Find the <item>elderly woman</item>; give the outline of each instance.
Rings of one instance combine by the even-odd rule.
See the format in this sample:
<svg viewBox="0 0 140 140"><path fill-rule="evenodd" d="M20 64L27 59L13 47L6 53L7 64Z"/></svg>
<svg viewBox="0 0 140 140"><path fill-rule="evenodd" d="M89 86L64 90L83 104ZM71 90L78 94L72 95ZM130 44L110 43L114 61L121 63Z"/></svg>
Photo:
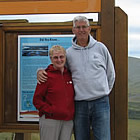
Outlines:
<svg viewBox="0 0 140 140"><path fill-rule="evenodd" d="M48 75L48 79L45 83L37 84L33 99L33 103L39 112L40 119L39 117L40 138L42 140L70 140L73 128L74 108L74 91L73 84L70 72L67 69L64 65L65 65L66 59L66 53L64 48L60 46L56 45L50 49L49 54L52 63L48 67L45 71L46 71Z"/></svg>

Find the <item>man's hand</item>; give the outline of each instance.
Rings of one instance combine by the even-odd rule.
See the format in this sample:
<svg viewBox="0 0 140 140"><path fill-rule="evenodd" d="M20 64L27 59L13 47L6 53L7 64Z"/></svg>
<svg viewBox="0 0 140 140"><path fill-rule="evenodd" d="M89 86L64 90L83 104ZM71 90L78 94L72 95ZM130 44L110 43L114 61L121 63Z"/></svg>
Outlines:
<svg viewBox="0 0 140 140"><path fill-rule="evenodd" d="M41 84L41 82L43 82L47 81L47 72L43 69L41 69L37 71L37 83Z"/></svg>

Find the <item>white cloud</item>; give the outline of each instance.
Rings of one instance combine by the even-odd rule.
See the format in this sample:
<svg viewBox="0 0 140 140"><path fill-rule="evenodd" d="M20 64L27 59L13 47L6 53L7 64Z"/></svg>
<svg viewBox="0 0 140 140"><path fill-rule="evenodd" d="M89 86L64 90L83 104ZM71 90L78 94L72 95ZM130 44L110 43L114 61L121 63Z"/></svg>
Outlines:
<svg viewBox="0 0 140 140"><path fill-rule="evenodd" d="M129 25L134 26L139 26L140 24L139 14L140 12L140 1L138 0L132 0L134 1L130 0L116 0L116 6L118 6L128 15L128 19Z"/></svg>
<svg viewBox="0 0 140 140"><path fill-rule="evenodd" d="M129 33L128 36L129 37L128 40L128 52L129 56L138 57L140 57L140 42L139 44L140 40L140 20L139 16L140 10L140 0L116 0L116 6L119 6L128 16L128 27L130 32L127 33Z"/></svg>
<svg viewBox="0 0 140 140"><path fill-rule="evenodd" d="M129 35L129 39L138 40L140 40L140 34L136 33L138 34L131 34ZM139 49L140 49L140 48L139 47Z"/></svg>
<svg viewBox="0 0 140 140"><path fill-rule="evenodd" d="M68 21L72 21L75 16L80 15L85 15L87 18L92 19L94 20L92 21L98 21L98 14L96 13L80 13L78 14L44 14L28 15L12 15L0 16L0 20L4 20L6 19L10 20L17 19L26 19L30 22L61 22Z"/></svg>

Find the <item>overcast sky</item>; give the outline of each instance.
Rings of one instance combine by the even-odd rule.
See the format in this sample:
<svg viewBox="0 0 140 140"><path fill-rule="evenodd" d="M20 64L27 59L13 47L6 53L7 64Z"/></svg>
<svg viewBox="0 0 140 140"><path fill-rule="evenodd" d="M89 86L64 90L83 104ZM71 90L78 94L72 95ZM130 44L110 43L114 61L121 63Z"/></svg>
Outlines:
<svg viewBox="0 0 140 140"><path fill-rule="evenodd" d="M128 18L128 54L129 56L138 57L140 58L140 20L139 16L140 12L140 0L116 0L115 3L115 5L120 7L126 14L127 12ZM24 16L18 15L17 17L15 16L0 16L0 20L3 19L11 19L15 18L20 19L25 19L25 17L30 21L28 22L39 22L40 18L42 22L46 22L46 18L47 20L47 22L53 22L58 21L56 22L61 22L65 19L72 20L75 15L69 14L69 18L68 19L68 15L63 15L58 16L54 15L47 15L47 19L45 15L27 16L27 14L24 18ZM89 18L93 18L94 21L96 21L98 20L98 16L94 14L84 14Z"/></svg>
<svg viewBox="0 0 140 140"><path fill-rule="evenodd" d="M139 19L140 13L140 0L116 0L116 6L122 7L120 8L127 13L128 17L128 55L131 56L140 58L140 17Z"/></svg>

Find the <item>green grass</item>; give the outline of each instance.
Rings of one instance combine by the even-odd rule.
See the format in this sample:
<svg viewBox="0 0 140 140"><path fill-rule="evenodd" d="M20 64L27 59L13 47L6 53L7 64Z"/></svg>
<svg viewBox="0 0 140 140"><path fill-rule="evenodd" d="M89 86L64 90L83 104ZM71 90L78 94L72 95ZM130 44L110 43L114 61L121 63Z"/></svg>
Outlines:
<svg viewBox="0 0 140 140"><path fill-rule="evenodd" d="M128 122L128 138L129 136L128 140L140 140L140 120L133 120L129 119Z"/></svg>
<svg viewBox="0 0 140 140"><path fill-rule="evenodd" d="M31 140L40 140L39 135L39 133L32 133L31 138Z"/></svg>
<svg viewBox="0 0 140 140"><path fill-rule="evenodd" d="M37 133L33 133L31 139L34 140L41 140L39 138L39 134ZM70 140L74 140L74 136L72 134L72 139Z"/></svg>
<svg viewBox="0 0 140 140"><path fill-rule="evenodd" d="M0 133L0 140L12 140L13 134L14 133Z"/></svg>

